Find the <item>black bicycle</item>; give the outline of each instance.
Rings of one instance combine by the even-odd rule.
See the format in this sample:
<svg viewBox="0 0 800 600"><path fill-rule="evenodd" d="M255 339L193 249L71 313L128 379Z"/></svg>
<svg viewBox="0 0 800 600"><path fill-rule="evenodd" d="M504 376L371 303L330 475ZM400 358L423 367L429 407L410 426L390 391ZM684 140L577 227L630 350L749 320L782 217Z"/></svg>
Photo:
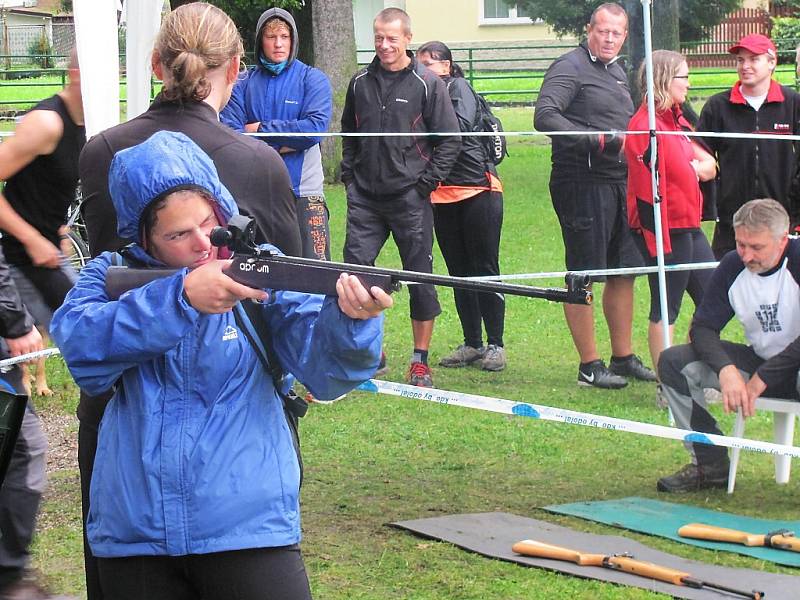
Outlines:
<svg viewBox="0 0 800 600"><path fill-rule="evenodd" d="M76 189L75 199L68 209L67 215L65 244L61 247L69 263L76 271L80 271L91 258L89 248L87 231L81 215L81 208L83 201L80 185Z"/></svg>

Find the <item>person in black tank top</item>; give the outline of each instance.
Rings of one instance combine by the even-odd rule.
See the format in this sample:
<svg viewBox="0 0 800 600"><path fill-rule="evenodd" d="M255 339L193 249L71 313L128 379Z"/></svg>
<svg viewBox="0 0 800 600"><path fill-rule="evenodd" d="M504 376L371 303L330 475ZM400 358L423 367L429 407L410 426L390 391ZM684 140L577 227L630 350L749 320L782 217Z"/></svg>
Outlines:
<svg viewBox="0 0 800 600"><path fill-rule="evenodd" d="M74 51L69 70L70 82L62 92L37 104L20 122L13 136L0 144L0 179L6 183L0 197L0 218L1 242L14 279L23 296L23 302L28 303L24 290L38 293L52 312L62 303L74 280L65 266L59 248L59 230L65 223L67 209L74 196L78 178L78 157L85 140L80 82ZM38 507L45 486L46 438L38 418L29 410L18 438L6 478L7 485L0 488L0 597L50 598L48 594L25 576Z"/></svg>

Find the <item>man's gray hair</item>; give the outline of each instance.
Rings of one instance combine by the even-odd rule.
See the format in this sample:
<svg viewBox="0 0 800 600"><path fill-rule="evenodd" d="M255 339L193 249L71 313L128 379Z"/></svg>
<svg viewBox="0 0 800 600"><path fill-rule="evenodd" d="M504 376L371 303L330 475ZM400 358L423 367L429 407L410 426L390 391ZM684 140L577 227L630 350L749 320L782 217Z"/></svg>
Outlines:
<svg viewBox="0 0 800 600"><path fill-rule="evenodd" d="M751 200L738 209L734 215L732 224L734 228L744 228L750 231L768 229L775 239L779 239L788 232L790 223L788 213L780 203L770 198L763 198Z"/></svg>
<svg viewBox="0 0 800 600"><path fill-rule="evenodd" d="M589 24L592 26L596 25L597 15L600 11L605 11L615 16L624 16L626 20L626 29L627 27L628 15L623 6L615 2L607 2L597 6L591 14Z"/></svg>

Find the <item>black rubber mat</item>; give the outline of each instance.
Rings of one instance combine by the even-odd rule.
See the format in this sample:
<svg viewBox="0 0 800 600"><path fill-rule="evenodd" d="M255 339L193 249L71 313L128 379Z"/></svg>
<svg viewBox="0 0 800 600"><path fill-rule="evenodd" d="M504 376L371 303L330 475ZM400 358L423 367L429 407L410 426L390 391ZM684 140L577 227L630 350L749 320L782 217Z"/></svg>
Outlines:
<svg viewBox="0 0 800 600"><path fill-rule="evenodd" d="M722 592L678 586L604 568L580 566L570 562L521 556L511 551L512 544L525 539L531 539L588 553L616 554L626 552L632 554L634 558L690 573L695 578L746 591L756 589L765 593L765 598L772 600L800 599L800 577L766 573L755 570L722 567L689 560L655 550L624 537L591 534L577 531L542 521L502 512L455 515L397 522L389 525L407 530L424 537L448 542L464 549L489 557L587 578L630 586L692 600L725 600L742 597Z"/></svg>

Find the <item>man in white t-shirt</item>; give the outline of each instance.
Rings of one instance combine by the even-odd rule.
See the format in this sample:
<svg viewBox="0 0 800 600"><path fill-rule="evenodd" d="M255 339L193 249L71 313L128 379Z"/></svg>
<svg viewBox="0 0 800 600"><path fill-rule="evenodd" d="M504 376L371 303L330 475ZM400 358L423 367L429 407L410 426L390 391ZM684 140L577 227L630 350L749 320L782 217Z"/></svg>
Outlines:
<svg viewBox="0 0 800 600"><path fill-rule="evenodd" d="M739 81L729 90L714 95L706 102L697 125L697 131L729 133L766 133L778 136L800 133L800 95L790 88L779 84L772 78L777 62L776 47L770 39L760 34L749 34L728 50L735 55ZM756 198L773 198L782 204L789 214L792 224L800 223L800 203L789 198L790 185L796 166L795 142L783 139L744 139L709 137L704 140L715 154L719 164L717 204L719 220L715 228L712 247L718 260L735 247L732 216L746 201Z"/></svg>
<svg viewBox="0 0 800 600"><path fill-rule="evenodd" d="M678 428L716 434L723 434L706 407L704 387L721 390L724 410L730 412L741 411L744 417L753 416L755 399L762 395L798 400L797 377L800 366L800 239L788 239L789 217L783 207L773 199L756 199L745 203L733 216L732 223L735 233L736 251L727 254L714 272L703 299L694 316L689 335L691 344L670 347L661 354L658 367L663 395L668 401ZM685 442L694 460L676 473L658 480L658 491L679 492L727 486L729 462L726 447ZM748 345L720 340L720 332L734 316L741 322Z"/></svg>

